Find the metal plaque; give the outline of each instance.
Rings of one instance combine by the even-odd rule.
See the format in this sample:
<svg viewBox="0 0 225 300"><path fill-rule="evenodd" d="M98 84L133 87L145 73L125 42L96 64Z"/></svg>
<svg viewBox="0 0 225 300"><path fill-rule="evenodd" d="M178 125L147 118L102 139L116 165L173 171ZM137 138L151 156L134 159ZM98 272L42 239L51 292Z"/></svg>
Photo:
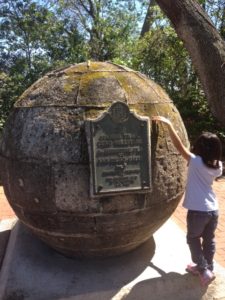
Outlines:
<svg viewBox="0 0 225 300"><path fill-rule="evenodd" d="M148 117L142 117L130 112L129 108L124 102L114 102L107 112L103 113L101 117L93 120L86 120L86 130L89 148L89 155L91 174L91 193L93 197L98 196L103 196L108 194L112 194L132 192L146 192L151 188L150 159L150 123Z"/></svg>

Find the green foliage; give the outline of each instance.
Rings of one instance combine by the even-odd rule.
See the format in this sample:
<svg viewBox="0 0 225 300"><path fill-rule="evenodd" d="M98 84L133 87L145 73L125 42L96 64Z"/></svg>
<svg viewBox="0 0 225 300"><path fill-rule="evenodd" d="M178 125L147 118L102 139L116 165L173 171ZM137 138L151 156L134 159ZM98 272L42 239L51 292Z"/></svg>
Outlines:
<svg viewBox="0 0 225 300"><path fill-rule="evenodd" d="M177 37L175 32L167 22L153 28L141 39L136 43L136 47L134 49L135 54L133 55L132 67L139 70L147 75L161 85L168 93L180 112L188 131L189 138L193 140L203 131L211 131L220 135L223 140L224 132L220 125L212 115L206 99L197 76L194 70L189 56L181 41Z"/></svg>
<svg viewBox="0 0 225 300"><path fill-rule="evenodd" d="M23 91L47 71L69 63L82 61L86 58L83 53L84 44L84 40L77 30L76 25L71 23L66 19L62 19L52 11L32 0L8 0L10 1L1 0L0 5L0 70L3 84L0 89L1 108L0 113L0 129L1 129L10 110L14 102Z"/></svg>
<svg viewBox="0 0 225 300"><path fill-rule="evenodd" d="M74 20L76 20L78 28L82 30L87 41L87 49L89 58L101 61L112 60L120 55L121 51L121 48L126 47L126 42L135 34L138 25L139 15L136 5L137 0L124 1L118 0L114 1L108 0L100 1L88 0L90 1L80 0L61 0L59 1L54 1L55 5L58 6L63 16L68 15Z"/></svg>
<svg viewBox="0 0 225 300"><path fill-rule="evenodd" d="M15 96L17 93L16 89L18 88L18 87L13 80L14 79L10 77L6 74L2 72L0 72L0 118L0 130L1 130L8 115L9 111L10 111L15 100Z"/></svg>

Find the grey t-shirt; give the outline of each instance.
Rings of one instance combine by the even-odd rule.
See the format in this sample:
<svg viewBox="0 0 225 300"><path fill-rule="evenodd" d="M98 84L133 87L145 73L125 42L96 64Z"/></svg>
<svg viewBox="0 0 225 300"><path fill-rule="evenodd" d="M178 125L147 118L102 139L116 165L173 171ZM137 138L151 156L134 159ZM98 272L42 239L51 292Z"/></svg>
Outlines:
<svg viewBox="0 0 225 300"><path fill-rule="evenodd" d="M192 153L189 163L188 171L186 188L183 206L189 210L206 211L211 211L218 210L218 202L215 194L212 189L212 186L214 179L222 174L222 162L219 162L219 168L215 169L207 167L203 162L201 157L197 156Z"/></svg>

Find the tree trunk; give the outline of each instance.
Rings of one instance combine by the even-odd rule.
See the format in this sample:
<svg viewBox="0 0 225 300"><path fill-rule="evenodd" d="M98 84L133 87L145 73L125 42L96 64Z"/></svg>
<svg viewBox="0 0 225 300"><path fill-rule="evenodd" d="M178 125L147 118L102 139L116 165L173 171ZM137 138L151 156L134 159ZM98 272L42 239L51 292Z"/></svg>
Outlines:
<svg viewBox="0 0 225 300"><path fill-rule="evenodd" d="M149 0L149 4L145 19L143 24L140 36L141 37L139 38L144 37L145 33L149 32L150 29L153 22L153 13L152 8L156 5L156 1L154 0Z"/></svg>
<svg viewBox="0 0 225 300"><path fill-rule="evenodd" d="M220 33L223 39L225 40L225 1L222 8L223 10L222 17L220 29Z"/></svg>
<svg viewBox="0 0 225 300"><path fill-rule="evenodd" d="M208 102L212 112L217 119L225 126L225 43L220 35L205 12L195 0L156 0L158 4L170 20L172 23L179 37L180 37L189 53L200 80Z"/></svg>

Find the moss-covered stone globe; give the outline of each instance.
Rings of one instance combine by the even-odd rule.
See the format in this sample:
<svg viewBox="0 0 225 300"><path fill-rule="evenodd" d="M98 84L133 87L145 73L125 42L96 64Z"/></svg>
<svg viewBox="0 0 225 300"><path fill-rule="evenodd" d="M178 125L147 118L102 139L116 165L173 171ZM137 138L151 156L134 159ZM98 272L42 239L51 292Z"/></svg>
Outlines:
<svg viewBox="0 0 225 300"><path fill-rule="evenodd" d="M162 124L151 124L152 115L162 115L170 118L184 143L188 144L187 135L179 113L170 98L160 86L140 73L126 67L107 62L85 62L67 67L47 74L25 91L15 104L4 128L0 146L0 155L1 175L5 194L11 206L20 220L38 237L56 250L65 255L71 256L100 257L122 254L135 248L149 239L154 233L171 215L176 208L183 194L185 181L185 172L186 164L173 146L166 127ZM149 118L150 126L150 154L151 188L144 192L132 191L125 193L114 193L93 197L90 192L91 187L90 176L90 154L88 148L88 140L85 128L86 120L98 119L110 108L112 104L119 101L127 105L132 112L141 117Z"/></svg>

